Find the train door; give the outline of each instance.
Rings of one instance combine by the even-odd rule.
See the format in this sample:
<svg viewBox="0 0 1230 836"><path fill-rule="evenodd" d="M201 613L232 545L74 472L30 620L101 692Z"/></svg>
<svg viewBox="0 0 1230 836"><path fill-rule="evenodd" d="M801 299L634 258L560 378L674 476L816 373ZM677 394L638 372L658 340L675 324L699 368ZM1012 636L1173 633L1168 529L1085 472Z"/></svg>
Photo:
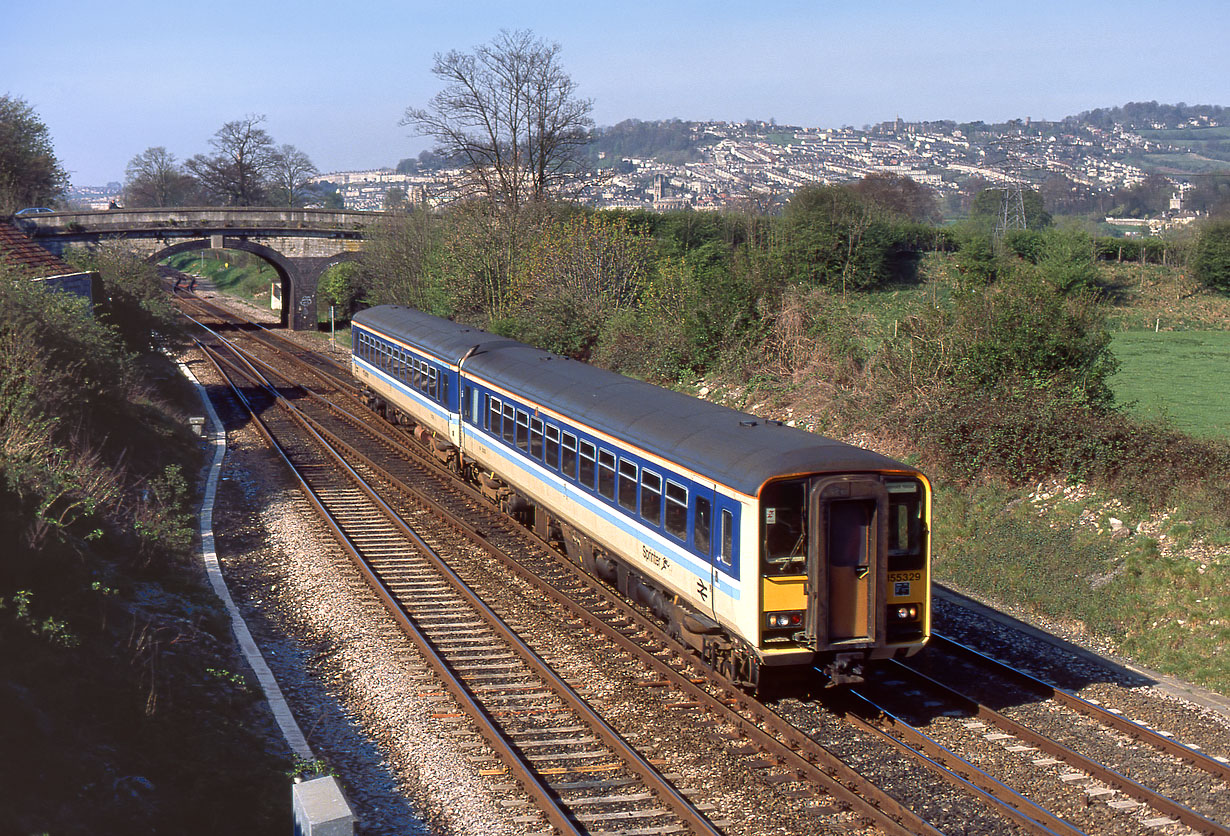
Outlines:
<svg viewBox="0 0 1230 836"><path fill-rule="evenodd" d="M883 613L885 604L888 493L879 480L843 477L817 480L811 489L809 503L810 551L808 563L808 640L817 649L859 648L882 643L884 639Z"/></svg>

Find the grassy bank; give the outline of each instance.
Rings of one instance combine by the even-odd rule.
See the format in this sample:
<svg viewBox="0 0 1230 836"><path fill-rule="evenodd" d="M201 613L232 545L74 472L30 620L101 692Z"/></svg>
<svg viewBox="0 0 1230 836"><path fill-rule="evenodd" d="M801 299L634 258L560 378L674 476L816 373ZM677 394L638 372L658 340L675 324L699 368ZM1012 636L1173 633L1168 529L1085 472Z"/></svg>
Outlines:
<svg viewBox="0 0 1230 836"><path fill-rule="evenodd" d="M935 572L938 579L1022 610L1045 624L1060 625L1073 635L1146 666L1230 694L1230 601L1222 592L1230 582L1230 521L1210 510L1209 493L1226 489L1203 478L1177 493L1163 507L1146 495L1131 497L1111 489L1058 479L1045 484L1016 488L988 481L965 487L943 485L938 492L935 513ZM1202 289L1182 269L1152 265L1099 264L1102 291L1110 304L1111 347L1121 367L1110 379L1116 401L1141 420L1153 422L1143 432L1162 432L1169 428L1214 442L1230 440L1230 303L1227 296Z"/></svg>
<svg viewBox="0 0 1230 836"><path fill-rule="evenodd" d="M1230 600L1222 592L1230 578L1230 535L1224 523L1200 519L1200 508L1175 508L1159 514L1095 492L1083 486L1054 483L1027 492L989 483L965 490L943 485L937 493L934 524L935 547L934 572L939 580L1003 604L1047 626L1052 626L1096 648L1132 659L1139 664L1230 694L1230 669L1224 653L1230 644Z"/></svg>
<svg viewBox="0 0 1230 836"><path fill-rule="evenodd" d="M195 476L203 460L202 441L190 431L188 417L200 414L200 400L150 338L178 333L173 310L154 270L136 257L100 250L83 266L98 270L105 292L91 317L77 298L0 274L0 382L6 395L6 413L0 424L0 623L0 717L0 752L0 829L1 833L215 833L241 820L247 833L285 832L289 825L285 744L264 735L271 721L234 645L228 620L193 553Z"/></svg>

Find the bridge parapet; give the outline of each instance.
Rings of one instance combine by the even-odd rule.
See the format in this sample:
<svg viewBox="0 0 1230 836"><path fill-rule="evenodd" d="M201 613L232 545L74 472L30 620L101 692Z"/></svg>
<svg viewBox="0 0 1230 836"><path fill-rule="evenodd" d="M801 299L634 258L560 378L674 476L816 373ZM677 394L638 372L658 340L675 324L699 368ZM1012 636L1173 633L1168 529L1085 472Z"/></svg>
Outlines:
<svg viewBox="0 0 1230 836"><path fill-rule="evenodd" d="M58 212L21 216L14 219L33 237L162 229L193 228L228 230L251 229L274 230L309 230L340 233L347 232L359 233L388 213L369 211L250 207L220 207L216 208L168 208L122 209L76 212Z"/></svg>

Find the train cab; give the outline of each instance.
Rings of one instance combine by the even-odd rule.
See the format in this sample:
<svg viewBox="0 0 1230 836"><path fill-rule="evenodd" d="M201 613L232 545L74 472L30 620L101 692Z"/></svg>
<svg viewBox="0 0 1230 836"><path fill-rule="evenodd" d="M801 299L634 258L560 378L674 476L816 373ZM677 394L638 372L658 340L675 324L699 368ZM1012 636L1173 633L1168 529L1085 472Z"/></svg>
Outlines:
<svg viewBox="0 0 1230 836"><path fill-rule="evenodd" d="M918 474L821 474L770 481L760 490L760 549L761 651L767 655L792 656L809 650L830 685L861 681L864 664L869 660L916 653L929 634L929 484Z"/></svg>

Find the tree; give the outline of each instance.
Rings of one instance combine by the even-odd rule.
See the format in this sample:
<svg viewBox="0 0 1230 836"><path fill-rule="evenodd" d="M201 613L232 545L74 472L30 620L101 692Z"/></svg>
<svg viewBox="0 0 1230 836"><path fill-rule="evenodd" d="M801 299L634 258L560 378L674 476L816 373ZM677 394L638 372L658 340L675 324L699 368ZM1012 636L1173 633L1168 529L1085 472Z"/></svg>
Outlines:
<svg viewBox="0 0 1230 836"><path fill-rule="evenodd" d="M24 207L48 205L61 198L68 184L68 178L55 155L47 127L24 100L6 94L0 97L0 214L10 214Z"/></svg>
<svg viewBox="0 0 1230 836"><path fill-rule="evenodd" d="M938 223L941 218L935 192L908 177L888 172L873 172L851 186L853 191L883 209L900 216L920 223Z"/></svg>
<svg viewBox="0 0 1230 836"><path fill-rule="evenodd" d="M224 124L209 142L215 152L211 155L198 154L187 161L186 168L200 180L207 197L222 205L239 206L259 205L264 200L275 153L274 141L260 125L266 118L262 115L249 115L241 119Z"/></svg>
<svg viewBox="0 0 1230 836"><path fill-rule="evenodd" d="M1174 191L1174 185L1171 180L1163 175L1154 173L1148 175L1140 182L1117 192L1115 196L1117 204L1112 211L1115 216L1141 218L1160 214L1168 209L1171 196Z"/></svg>
<svg viewBox="0 0 1230 836"><path fill-rule="evenodd" d="M123 196L125 205L131 207L161 207L182 206L191 204L199 193L199 183L177 163L175 157L163 146L149 148L132 158L127 165Z"/></svg>
<svg viewBox="0 0 1230 836"><path fill-rule="evenodd" d="M1210 287L1230 293L1230 220L1207 221L1200 232L1192 265L1193 272L1200 281Z"/></svg>
<svg viewBox="0 0 1230 836"><path fill-rule="evenodd" d="M454 51L435 55L432 73L447 84L424 108L407 108L401 123L438 142L434 153L467 165L486 199L515 213L526 201L539 202L558 191L565 179L581 165L581 150L590 136L592 101L576 97L576 85L559 64L560 45L536 39L529 30L503 31L490 44L477 47L473 54Z"/></svg>
<svg viewBox="0 0 1230 836"><path fill-rule="evenodd" d="M776 261L784 271L783 282L804 282L848 290L869 288L893 280L900 265L900 257L912 248L901 224L893 222L890 216L876 204L844 186L808 185L796 191L784 208L779 239L774 244Z"/></svg>
<svg viewBox="0 0 1230 836"><path fill-rule="evenodd" d="M654 239L646 232L635 230L625 218L581 213L544 225L533 237L512 289L522 322L515 335L543 348L586 360L607 320L631 309L649 276Z"/></svg>
<svg viewBox="0 0 1230 836"><path fill-rule="evenodd" d="M311 186L311 178L319 172L306 153L288 144L283 144L270 155L268 174L270 200L274 205L287 206L303 206L314 192Z"/></svg>
<svg viewBox="0 0 1230 836"><path fill-rule="evenodd" d="M405 188L401 186L392 186L386 192L384 196L383 203L385 209L390 211L401 210L408 208L410 204L407 192Z"/></svg>
<svg viewBox="0 0 1230 836"><path fill-rule="evenodd" d="M441 315L448 315L453 312L445 300L441 284L436 279L433 263L439 256L441 233L440 226L452 220L446 216L439 217L421 207L412 211L390 215L375 221L365 235L365 244L361 259L363 270L362 282L368 290L372 304L398 304Z"/></svg>

